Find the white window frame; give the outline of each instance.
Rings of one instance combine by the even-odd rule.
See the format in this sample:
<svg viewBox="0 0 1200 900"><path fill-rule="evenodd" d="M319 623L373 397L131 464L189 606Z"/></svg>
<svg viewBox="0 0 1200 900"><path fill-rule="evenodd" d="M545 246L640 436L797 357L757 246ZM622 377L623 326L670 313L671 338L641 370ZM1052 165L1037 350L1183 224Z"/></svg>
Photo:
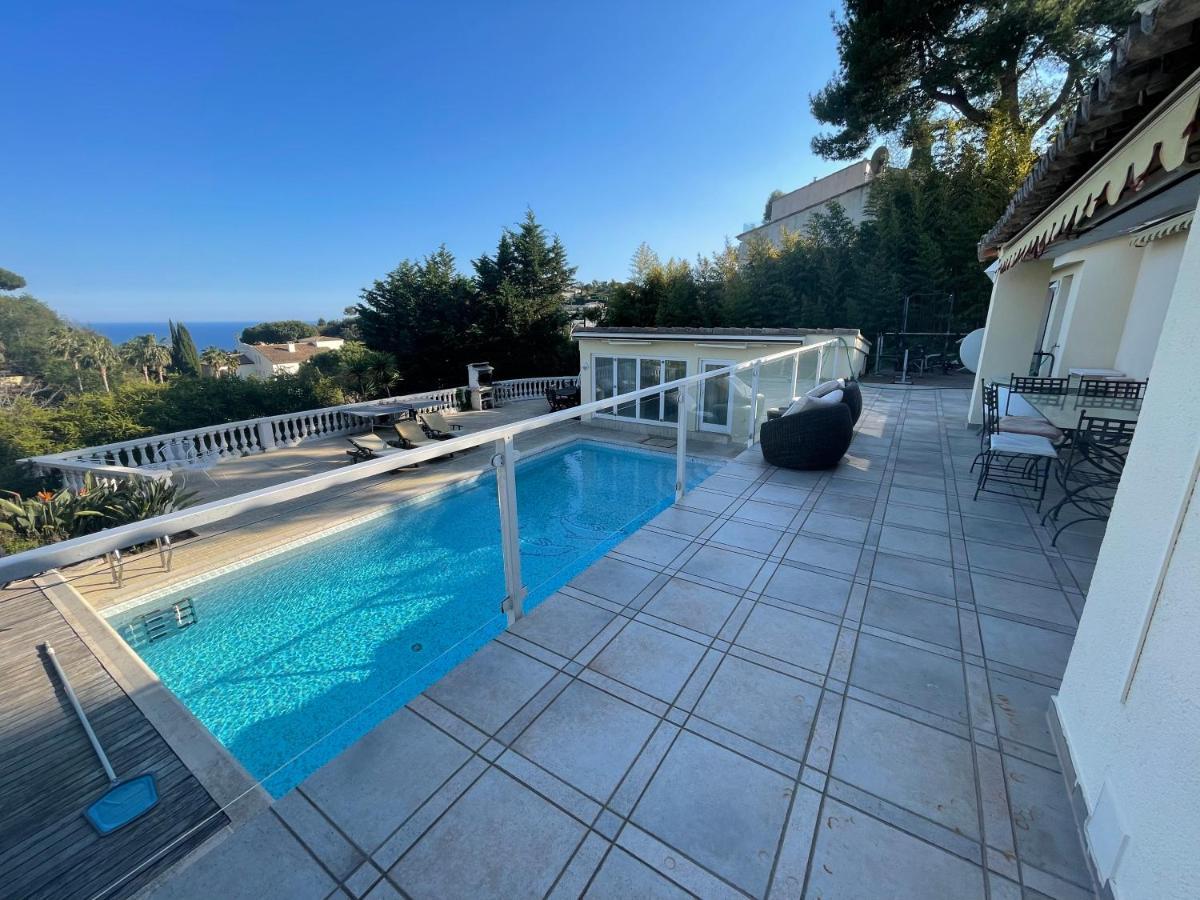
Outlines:
<svg viewBox="0 0 1200 900"><path fill-rule="evenodd" d="M611 353L594 353L591 358L592 376L592 400L604 399L597 394L599 359L612 360L613 391L619 393L617 378L617 360L633 360L635 368L635 390L641 390L642 361L659 363L665 379L666 367L669 362L683 365L684 373L681 377L686 377L691 374L688 359L654 355L634 355ZM642 401L633 401L635 416L618 415L615 411L596 412L594 416L620 422L633 422L675 428L677 422L663 419L666 391L658 394L659 406L659 419L641 417Z"/></svg>

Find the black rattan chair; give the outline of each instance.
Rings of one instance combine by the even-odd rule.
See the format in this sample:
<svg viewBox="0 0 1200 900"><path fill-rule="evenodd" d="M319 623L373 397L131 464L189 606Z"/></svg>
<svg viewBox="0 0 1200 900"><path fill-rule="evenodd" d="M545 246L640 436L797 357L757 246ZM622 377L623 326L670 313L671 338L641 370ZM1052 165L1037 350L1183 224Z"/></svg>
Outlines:
<svg viewBox="0 0 1200 900"><path fill-rule="evenodd" d="M847 380L843 389L843 397L842 402L848 406L850 410L852 419L852 424L856 424L861 415L863 405L861 389L857 381Z"/></svg>
<svg viewBox="0 0 1200 900"><path fill-rule="evenodd" d="M792 469L824 469L836 466L849 448L853 437L853 414L849 403L841 402L833 404L823 404L764 422L760 428L760 441L764 458L769 464Z"/></svg>

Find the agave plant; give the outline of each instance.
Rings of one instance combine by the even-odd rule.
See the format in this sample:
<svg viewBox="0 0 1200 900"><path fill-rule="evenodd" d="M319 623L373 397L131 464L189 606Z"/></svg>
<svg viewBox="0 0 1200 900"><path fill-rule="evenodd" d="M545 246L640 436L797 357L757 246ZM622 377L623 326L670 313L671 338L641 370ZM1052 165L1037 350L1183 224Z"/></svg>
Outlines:
<svg viewBox="0 0 1200 900"><path fill-rule="evenodd" d="M105 527L131 523L178 510L192 504L196 496L195 492L186 491L179 485L167 480L138 480L126 484L108 494L102 510L107 520Z"/></svg>
<svg viewBox="0 0 1200 900"><path fill-rule="evenodd" d="M5 491L0 498L0 531L11 533L19 538L40 544L56 542L175 511L192 504L195 493L183 490L181 486L164 480L139 480L114 486L97 482L89 473L80 489L63 488L58 491L41 491L31 497L24 498L13 492Z"/></svg>

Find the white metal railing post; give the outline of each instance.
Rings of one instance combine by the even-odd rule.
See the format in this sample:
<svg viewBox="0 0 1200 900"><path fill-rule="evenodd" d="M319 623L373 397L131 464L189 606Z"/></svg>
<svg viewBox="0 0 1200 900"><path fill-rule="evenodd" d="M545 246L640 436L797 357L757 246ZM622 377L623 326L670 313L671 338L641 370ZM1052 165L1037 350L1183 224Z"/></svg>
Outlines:
<svg viewBox="0 0 1200 900"><path fill-rule="evenodd" d="M814 388L822 383L822 378L824 351L824 346L823 344L818 347L817 354L817 360L816 373L814 379Z"/></svg>
<svg viewBox="0 0 1200 900"><path fill-rule="evenodd" d="M686 446L689 417L690 395L690 389L688 385L683 385L679 390L677 409L676 438L676 470L675 499L678 503L683 497L686 491Z"/></svg>
<svg viewBox="0 0 1200 900"><path fill-rule="evenodd" d="M754 443L757 430L758 408L758 402L760 383L761 364L755 364L752 370L751 393L751 400L749 420L749 432L746 446L751 447Z"/></svg>
<svg viewBox="0 0 1200 900"><path fill-rule="evenodd" d="M792 398L796 397L797 393L799 370L799 361L801 353L798 350L792 359L792 372L790 393L789 397Z"/></svg>
<svg viewBox="0 0 1200 900"><path fill-rule="evenodd" d="M523 616L523 603L526 592L522 581L516 487L515 449L512 435L506 435L496 441L496 454L493 458L493 465L496 469L502 549L506 596L502 606L510 625Z"/></svg>

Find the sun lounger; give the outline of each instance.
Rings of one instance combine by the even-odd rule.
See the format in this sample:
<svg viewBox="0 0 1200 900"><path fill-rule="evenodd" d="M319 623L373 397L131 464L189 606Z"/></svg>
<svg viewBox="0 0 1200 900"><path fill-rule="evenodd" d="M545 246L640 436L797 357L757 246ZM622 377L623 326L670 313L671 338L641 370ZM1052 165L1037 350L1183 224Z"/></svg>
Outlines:
<svg viewBox="0 0 1200 900"><path fill-rule="evenodd" d="M404 448L409 449L430 444L437 443L425 434L418 423L411 420L405 420L394 423L394 429ZM452 453L445 456L452 458Z"/></svg>
<svg viewBox="0 0 1200 900"><path fill-rule="evenodd" d="M451 438L451 429L462 429L461 425L449 422L438 412L434 411L419 413L419 418L427 433L435 439L443 440Z"/></svg>
<svg viewBox="0 0 1200 900"><path fill-rule="evenodd" d="M372 432L365 435L347 439L353 449L345 451L351 457L352 463L402 453L405 448L400 448L391 446L376 434Z"/></svg>

